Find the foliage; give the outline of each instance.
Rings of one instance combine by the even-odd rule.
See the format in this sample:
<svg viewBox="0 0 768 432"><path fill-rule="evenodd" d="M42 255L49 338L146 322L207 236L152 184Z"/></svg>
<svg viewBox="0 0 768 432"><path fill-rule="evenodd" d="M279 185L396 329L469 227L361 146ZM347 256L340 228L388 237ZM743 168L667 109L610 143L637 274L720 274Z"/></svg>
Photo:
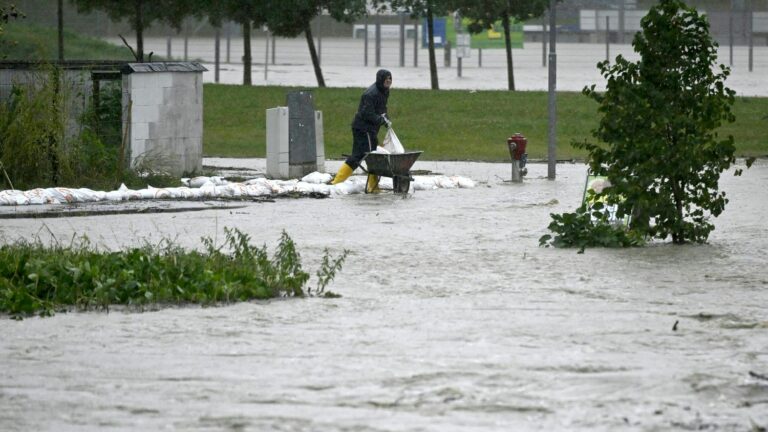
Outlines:
<svg viewBox="0 0 768 432"><path fill-rule="evenodd" d="M0 104L0 164L2 171L0 178L0 189L15 188L22 190L38 187L65 186L89 187L94 189L111 190L123 183L130 187L145 187L148 181L155 186L178 184L178 178L138 169L123 170L121 89L119 85L102 85L99 108L89 104L85 112L77 118L78 127L74 125L73 92L77 85L62 77L56 68L48 67L40 72L37 82L27 85L13 87L9 100Z"/></svg>
<svg viewBox="0 0 768 432"><path fill-rule="evenodd" d="M434 35L434 17L445 15L455 8L455 0L392 0L390 1L382 0L374 2L379 5L390 3L393 10L401 10L407 12L414 18L424 17L427 22L429 60L431 85L431 90L438 90L439 88L433 33Z"/></svg>
<svg viewBox="0 0 768 432"><path fill-rule="evenodd" d="M207 305L280 297L304 297L309 274L303 270L300 256L292 239L284 231L271 259L266 248L250 245L250 236L237 229L225 229L226 239L223 245L217 245L209 238L203 238L204 251L186 251L166 240L161 241L157 246L146 246L117 252L100 252L85 239L77 247L44 246L39 242L22 242L0 247L0 311L18 317L38 314L45 316L73 307L78 310L107 309L112 305L127 305L141 309L149 305L197 303ZM318 277L317 295L337 296L323 291L344 261L348 252L334 259L326 248Z"/></svg>
<svg viewBox="0 0 768 432"><path fill-rule="evenodd" d="M282 0L271 5L267 11L267 24L270 30L274 35L286 37L294 37L304 32L319 87L325 87L324 79L320 65L320 61L315 48L310 26L312 19L326 11L333 19L343 22L351 22L354 18L364 15L366 8L366 0Z"/></svg>
<svg viewBox="0 0 768 432"><path fill-rule="evenodd" d="M456 5L463 17L471 18L469 29L470 33L479 33L493 26L496 21L501 20L504 31L508 78L508 89L514 91L515 89L513 63L510 34L511 20L524 21L541 16L548 9L550 0L456 0Z"/></svg>
<svg viewBox="0 0 768 432"><path fill-rule="evenodd" d="M584 94L598 103L602 119L592 135L602 143L576 142L575 147L587 150L590 169L594 174L607 176L613 186L605 191L608 204L618 204L618 217L635 213L643 216L633 218L633 228L648 236L663 239L671 236L674 243L705 242L714 227L709 220L721 214L728 201L724 192L718 190L719 175L735 162L734 137L719 138L717 131L722 123L735 121L731 108L734 103L734 92L723 85L730 72L723 64L715 70L717 46L710 36L707 19L679 0L662 0L640 21L643 31L634 38L633 45L641 59L634 64L619 56L613 65L603 62L598 65L608 83L606 93L598 93L593 86L584 90Z"/></svg>
<svg viewBox="0 0 768 432"><path fill-rule="evenodd" d="M611 223L607 220L607 216L602 203L596 203L590 209L582 204L574 213L552 214L552 221L547 228L556 235L545 234L539 240L540 246L567 247L579 247L579 253L583 252L586 247L620 247L641 246L645 244L645 240L642 234L635 230L627 230L623 225Z"/></svg>
<svg viewBox="0 0 768 432"><path fill-rule="evenodd" d="M43 79L37 87L27 87L17 86L13 87L9 100L0 104L0 160L8 176L16 187L21 189L42 182L54 182L59 178L62 147L64 136L65 110L61 109L64 104L63 91L57 91L54 81L58 81L58 74L54 70L48 71L49 79ZM6 183L0 179L0 184Z"/></svg>
<svg viewBox="0 0 768 432"><path fill-rule="evenodd" d="M140 62L144 61L143 40L143 31L156 21L160 21L170 25L177 30L180 30L183 19L192 13L193 2L178 0L69 0L75 4L79 12L90 12L96 10L104 11L113 21L128 20L131 26L136 32L136 50L134 54L136 60Z"/></svg>
<svg viewBox="0 0 768 432"><path fill-rule="evenodd" d="M4 4L0 4L0 61L6 57L3 47L6 43L3 39L4 31L4 25L8 23L12 19L24 18L24 15L19 12L13 4L6 5Z"/></svg>

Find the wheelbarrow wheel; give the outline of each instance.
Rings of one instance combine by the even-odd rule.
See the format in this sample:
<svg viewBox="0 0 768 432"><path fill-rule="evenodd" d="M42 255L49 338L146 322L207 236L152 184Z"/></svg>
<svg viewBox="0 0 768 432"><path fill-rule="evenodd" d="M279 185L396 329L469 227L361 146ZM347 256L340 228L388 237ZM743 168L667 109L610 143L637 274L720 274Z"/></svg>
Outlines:
<svg viewBox="0 0 768 432"><path fill-rule="evenodd" d="M411 179L408 177L395 176L393 179L393 189L395 193L404 193L402 194L408 193L410 186Z"/></svg>

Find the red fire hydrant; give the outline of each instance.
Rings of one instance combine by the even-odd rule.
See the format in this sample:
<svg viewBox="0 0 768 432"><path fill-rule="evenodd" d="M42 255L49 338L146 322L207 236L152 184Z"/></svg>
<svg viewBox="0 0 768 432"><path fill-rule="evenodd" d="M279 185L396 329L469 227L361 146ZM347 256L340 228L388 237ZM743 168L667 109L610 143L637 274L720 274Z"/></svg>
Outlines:
<svg viewBox="0 0 768 432"><path fill-rule="evenodd" d="M527 169L524 168L527 162L527 155L526 151L527 143L527 139L520 133L516 133L507 139L507 143L511 158L512 158L512 182L522 182L522 177L527 173Z"/></svg>
<svg viewBox="0 0 768 432"><path fill-rule="evenodd" d="M513 136L508 138L507 142L512 159L517 160L522 160L524 155L526 151L527 143L527 139L520 133L515 133Z"/></svg>

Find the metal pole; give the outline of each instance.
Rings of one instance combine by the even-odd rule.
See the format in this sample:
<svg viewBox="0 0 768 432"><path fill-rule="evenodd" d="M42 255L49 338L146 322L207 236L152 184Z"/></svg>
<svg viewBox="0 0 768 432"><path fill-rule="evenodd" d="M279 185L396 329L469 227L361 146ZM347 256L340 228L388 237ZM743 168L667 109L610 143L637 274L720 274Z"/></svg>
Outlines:
<svg viewBox="0 0 768 432"><path fill-rule="evenodd" d="M265 85L268 78L268 74L269 54L270 36L270 32L266 30L265 35L265 56L264 75Z"/></svg>
<svg viewBox="0 0 768 432"><path fill-rule="evenodd" d="M276 37L272 34L271 41L271 61L272 65L276 65Z"/></svg>
<svg viewBox="0 0 768 432"><path fill-rule="evenodd" d="M215 83L219 83L220 79L220 28L216 26L215 31L215 54Z"/></svg>
<svg viewBox="0 0 768 432"><path fill-rule="evenodd" d="M322 40L321 31L320 18L318 17L316 30L318 41L318 64L321 64L322 52Z"/></svg>
<svg viewBox="0 0 768 432"><path fill-rule="evenodd" d="M460 77L462 76L462 59L461 57L457 57L457 76Z"/></svg>
<svg viewBox="0 0 768 432"><path fill-rule="evenodd" d="M169 35L167 38L166 45L166 60L169 61L171 60L172 52L172 39Z"/></svg>
<svg viewBox="0 0 768 432"><path fill-rule="evenodd" d="M375 62L377 68L381 65L381 20L380 15L376 15L375 30Z"/></svg>
<svg viewBox="0 0 768 432"><path fill-rule="evenodd" d="M481 68L482 66L482 48L478 48L478 68Z"/></svg>
<svg viewBox="0 0 768 432"><path fill-rule="evenodd" d="M188 61L188 26L186 22L184 24L184 61Z"/></svg>
<svg viewBox="0 0 768 432"><path fill-rule="evenodd" d="M369 49L368 44L368 15L365 16L364 29L364 66L368 67L368 53Z"/></svg>
<svg viewBox="0 0 768 432"><path fill-rule="evenodd" d="M63 23L63 0L58 0L57 25L58 23L58 60L63 63L64 60L64 46Z"/></svg>
<svg viewBox="0 0 768 432"><path fill-rule="evenodd" d="M546 15L543 15L542 18L542 67L547 67L547 28Z"/></svg>
<svg viewBox="0 0 768 432"><path fill-rule="evenodd" d="M610 61L610 17L606 15L606 29L605 33L606 49L606 61Z"/></svg>
<svg viewBox="0 0 768 432"><path fill-rule="evenodd" d="M400 60L399 64L401 68L405 66L405 16L401 11L400 16Z"/></svg>
<svg viewBox="0 0 768 432"><path fill-rule="evenodd" d="M418 21L414 22L414 43L413 62L413 66L416 67L418 66L418 43L420 39L420 35L418 31Z"/></svg>
<svg viewBox="0 0 768 432"><path fill-rule="evenodd" d="M548 179L553 180L556 178L556 91L556 0L550 0L550 45L549 62L548 115L549 119L548 124Z"/></svg>
<svg viewBox="0 0 768 432"><path fill-rule="evenodd" d="M748 24L748 68L749 72L753 72L753 18L754 20L753 13L753 5L751 0L749 0Z"/></svg>
<svg viewBox="0 0 768 432"><path fill-rule="evenodd" d="M231 23L227 23L226 26L226 63L230 63L230 53L231 31Z"/></svg>
<svg viewBox="0 0 768 432"><path fill-rule="evenodd" d="M731 0L730 4L729 15L729 64L732 68L733 64L733 45L734 43L733 24L734 0Z"/></svg>
<svg viewBox="0 0 768 432"><path fill-rule="evenodd" d="M619 34L618 41L619 44L624 44L625 20L625 6L626 0L620 0L619 13L619 17L618 30Z"/></svg>

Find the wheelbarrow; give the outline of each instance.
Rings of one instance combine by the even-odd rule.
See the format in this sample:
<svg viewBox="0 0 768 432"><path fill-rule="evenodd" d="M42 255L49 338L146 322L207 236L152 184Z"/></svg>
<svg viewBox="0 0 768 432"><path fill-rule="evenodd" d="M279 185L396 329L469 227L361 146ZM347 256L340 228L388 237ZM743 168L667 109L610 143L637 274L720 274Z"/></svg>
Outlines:
<svg viewBox="0 0 768 432"><path fill-rule="evenodd" d="M391 177L393 180L393 192L403 194L408 192L412 180L414 180L410 173L410 169L423 151L412 151L410 152L389 154L372 152L367 153L362 160L366 162L366 168L362 169L369 174L386 177ZM368 189L368 184L366 181L366 192Z"/></svg>

